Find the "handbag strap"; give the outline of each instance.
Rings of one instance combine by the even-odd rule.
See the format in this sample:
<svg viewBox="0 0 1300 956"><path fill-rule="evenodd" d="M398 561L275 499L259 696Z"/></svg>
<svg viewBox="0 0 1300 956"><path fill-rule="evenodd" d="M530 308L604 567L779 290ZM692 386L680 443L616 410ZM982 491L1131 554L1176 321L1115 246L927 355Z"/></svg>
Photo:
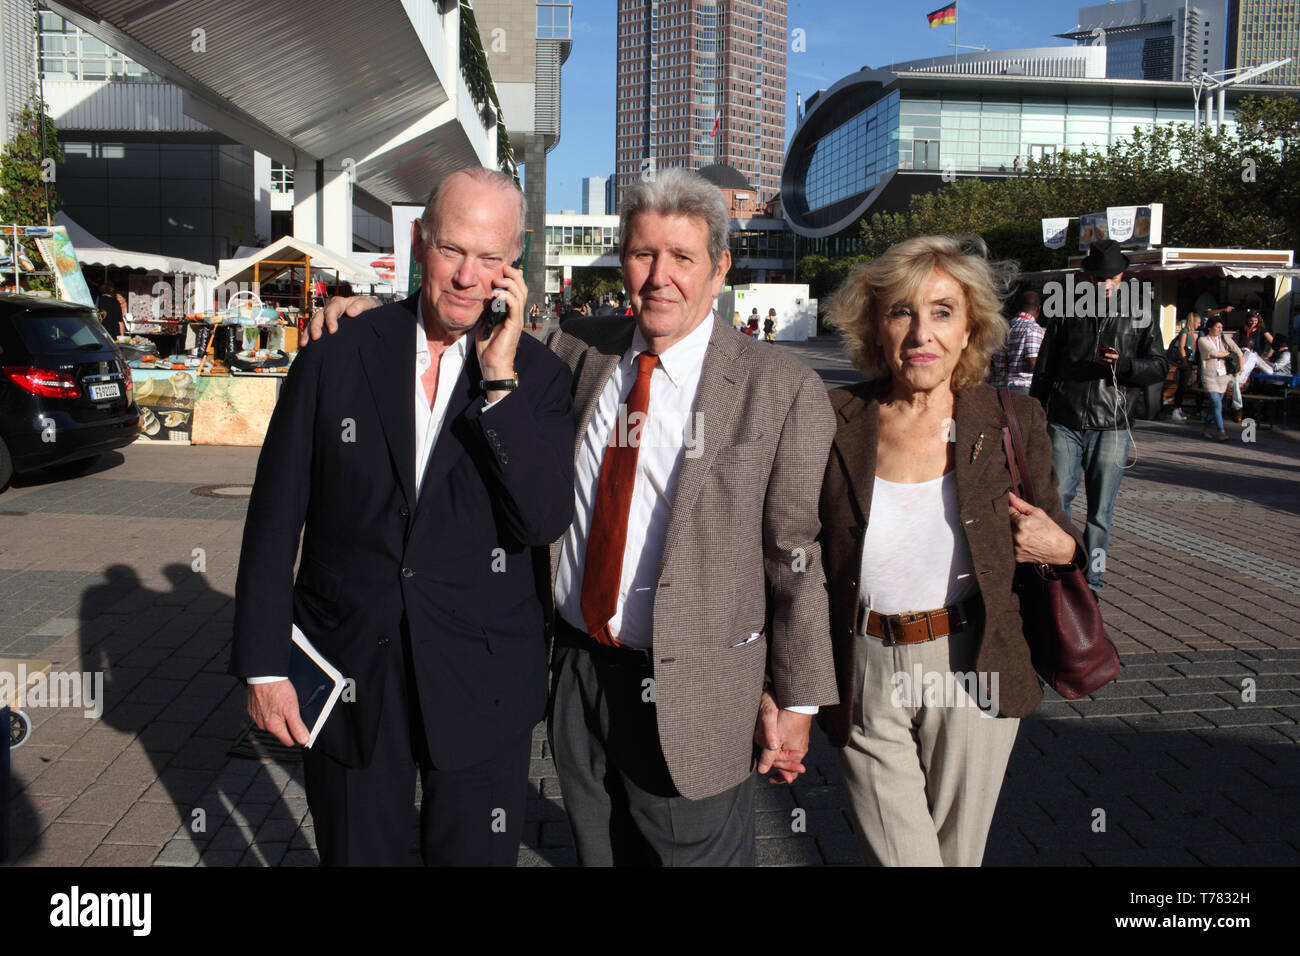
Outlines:
<svg viewBox="0 0 1300 956"><path fill-rule="evenodd" d="M1008 427L1002 429L1004 447L1017 495L1030 504L1036 506L1036 500L1028 466L1023 449L1023 441L1016 414L1013 407L1009 389L1003 387L998 389L999 400L1008 420Z"/></svg>

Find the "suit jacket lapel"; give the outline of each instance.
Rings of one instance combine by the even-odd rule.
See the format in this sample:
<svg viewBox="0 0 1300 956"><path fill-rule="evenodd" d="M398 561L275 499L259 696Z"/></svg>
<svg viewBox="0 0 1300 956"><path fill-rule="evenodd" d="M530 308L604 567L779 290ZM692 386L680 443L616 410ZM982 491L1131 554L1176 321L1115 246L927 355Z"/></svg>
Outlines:
<svg viewBox="0 0 1300 956"><path fill-rule="evenodd" d="M737 397L742 393L751 371L751 363L744 354L739 336L715 315L713 327L701 374L693 416L693 436L701 453L695 457L685 456L677 481L660 567L666 567L674 546L682 534L690 530L693 504L720 448L731 446L740 404Z"/></svg>
<svg viewBox="0 0 1300 956"><path fill-rule="evenodd" d="M583 354L574 378L573 391L573 404L577 414L577 420L573 452L573 457L576 462L601 395L622 356L630 346L635 330L635 324L629 321L624 329L607 345L590 345ZM550 579L553 590L564 540L563 536L550 546Z"/></svg>
<svg viewBox="0 0 1300 956"><path fill-rule="evenodd" d="M861 392L839 409L840 422L833 444L841 458L864 525L869 519L876 467L879 423L879 403L871 385L867 384Z"/></svg>
<svg viewBox="0 0 1300 956"><path fill-rule="evenodd" d="M377 417L383 431L393 468L408 506L415 503L414 464L414 438L415 298L411 297L399 304L410 314L369 323L371 335L364 338L360 349L361 366L378 412Z"/></svg>
<svg viewBox="0 0 1300 956"><path fill-rule="evenodd" d="M620 334L617 340L610 345L608 350L594 346L587 351L574 384L574 406L578 413L574 450L575 462L585 439L586 433L602 393L622 356L631 345L635 326L629 323L625 334Z"/></svg>
<svg viewBox="0 0 1300 956"><path fill-rule="evenodd" d="M460 427L460 417L472 400L480 394L479 383L482 377L473 340L469 338L466 342L466 356L461 373L452 390L437 440L428 460L424 477L420 487L420 499L424 498L439 483L446 478L455 464L465 452L463 435L455 434Z"/></svg>
<svg viewBox="0 0 1300 956"><path fill-rule="evenodd" d="M994 389L972 386L956 393L954 411L956 434L956 476L959 513L967 515L981 488L987 491L986 472L994 466L1005 462L1001 429L1008 423Z"/></svg>

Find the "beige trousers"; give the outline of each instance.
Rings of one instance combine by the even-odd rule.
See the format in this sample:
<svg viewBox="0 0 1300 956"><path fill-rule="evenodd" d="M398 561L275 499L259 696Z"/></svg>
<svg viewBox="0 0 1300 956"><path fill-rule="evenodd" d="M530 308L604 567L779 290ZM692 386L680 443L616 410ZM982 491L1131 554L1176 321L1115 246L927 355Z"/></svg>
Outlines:
<svg viewBox="0 0 1300 956"><path fill-rule="evenodd" d="M840 757L861 850L866 865L903 866L979 866L1020 719L988 716L980 706L997 711L997 674L973 674L979 633L974 631L915 645L887 645L873 636L857 635L854 659L859 697L854 702L852 734Z"/></svg>

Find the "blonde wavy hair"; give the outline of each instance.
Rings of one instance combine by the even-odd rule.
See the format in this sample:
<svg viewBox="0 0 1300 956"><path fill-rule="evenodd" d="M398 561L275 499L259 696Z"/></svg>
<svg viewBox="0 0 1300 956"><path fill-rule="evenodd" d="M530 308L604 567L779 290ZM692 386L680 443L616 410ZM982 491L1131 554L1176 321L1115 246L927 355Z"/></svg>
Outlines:
<svg viewBox="0 0 1300 956"><path fill-rule="evenodd" d="M835 292L828 305L827 323L841 332L851 364L869 378L888 379L891 375L879 340L878 323L882 315L899 304L915 303L925 282L935 270L948 274L959 284L965 296L970 338L954 369L950 385L954 392L986 380L991 356L1003 345L1010 326L1000 312L1018 270L1011 262L990 263L984 242L976 237L933 235L910 238L891 247L880 257L858 266Z"/></svg>

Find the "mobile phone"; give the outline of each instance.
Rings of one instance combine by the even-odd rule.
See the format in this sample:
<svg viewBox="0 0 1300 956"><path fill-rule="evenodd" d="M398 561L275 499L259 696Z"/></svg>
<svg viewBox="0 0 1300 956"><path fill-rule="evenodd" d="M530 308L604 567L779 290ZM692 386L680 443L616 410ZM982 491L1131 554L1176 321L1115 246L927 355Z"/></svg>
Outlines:
<svg viewBox="0 0 1300 956"><path fill-rule="evenodd" d="M506 310L498 310L493 307L497 297L493 296L488 299L481 316L482 330L481 337L486 339L490 337L499 323L503 320L506 314ZM519 269L524 259L523 253L511 264L511 268Z"/></svg>

